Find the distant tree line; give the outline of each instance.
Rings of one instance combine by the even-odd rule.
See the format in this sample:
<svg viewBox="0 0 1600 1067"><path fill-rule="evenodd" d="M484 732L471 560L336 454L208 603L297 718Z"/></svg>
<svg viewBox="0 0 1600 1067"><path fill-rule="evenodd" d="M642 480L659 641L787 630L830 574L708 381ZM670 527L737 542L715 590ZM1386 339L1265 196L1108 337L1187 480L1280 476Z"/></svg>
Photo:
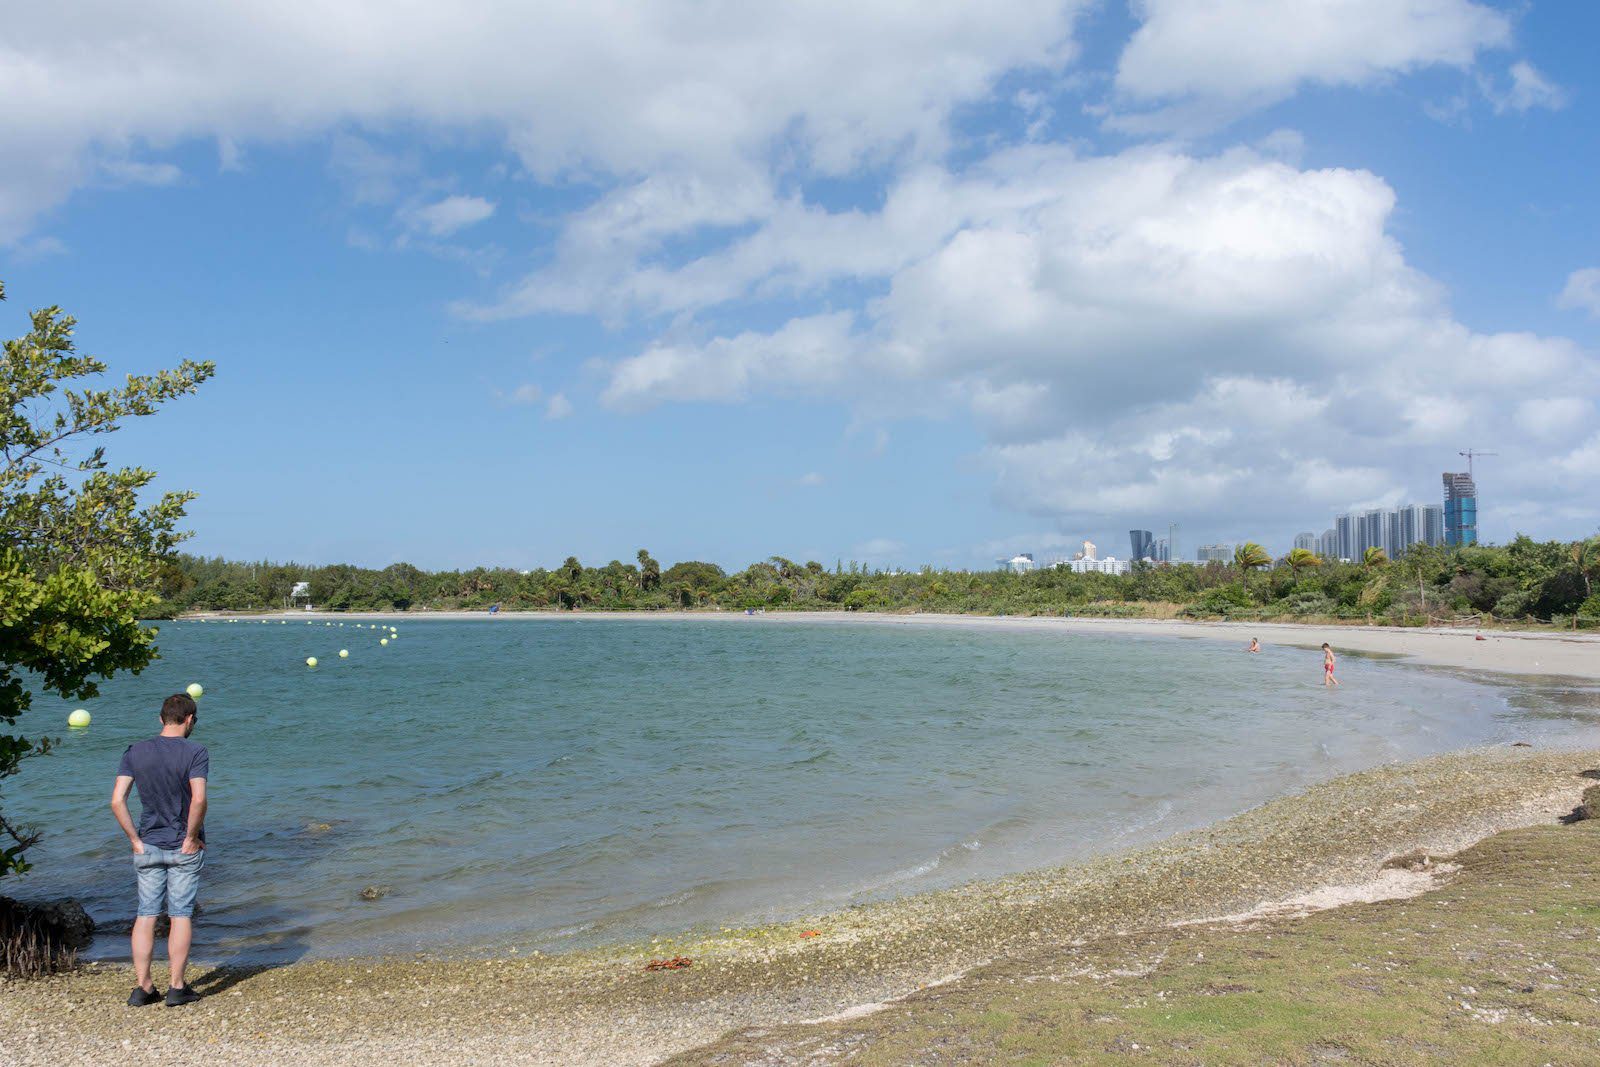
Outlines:
<svg viewBox="0 0 1600 1067"><path fill-rule="evenodd" d="M732 573L713 563L686 560L664 568L642 548L633 562L586 566L573 556L555 569L480 568L429 572L403 562L380 568L242 562L178 555L162 571L164 614L196 610L244 611L284 607L296 582L308 582L311 604L329 611L485 609L570 611L799 609L998 614L1353 619L1417 624L1436 617L1476 613L1512 621L1570 624L1600 624L1600 600L1592 586L1600 571L1600 539L1537 542L1521 535L1508 544L1445 548L1417 545L1394 561L1376 549L1359 562L1326 561L1303 549L1276 560L1257 545L1241 545L1232 562L1198 566L1138 565L1125 576L1045 568L1028 573L923 569L913 573L878 570L854 563L801 563L775 556Z"/></svg>

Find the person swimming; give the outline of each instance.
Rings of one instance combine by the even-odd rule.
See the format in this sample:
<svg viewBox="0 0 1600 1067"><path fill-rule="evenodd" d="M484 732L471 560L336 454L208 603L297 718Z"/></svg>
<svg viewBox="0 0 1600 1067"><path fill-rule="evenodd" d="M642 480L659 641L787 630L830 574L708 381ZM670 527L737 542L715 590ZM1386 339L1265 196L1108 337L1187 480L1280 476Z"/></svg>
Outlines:
<svg viewBox="0 0 1600 1067"><path fill-rule="evenodd" d="M1252 637L1249 645L1246 651L1250 653L1257 653L1261 652L1261 647L1257 638Z"/></svg>
<svg viewBox="0 0 1600 1067"><path fill-rule="evenodd" d="M1336 687L1340 684L1335 676L1336 657L1329 644L1325 642L1322 647L1324 654L1324 687Z"/></svg>

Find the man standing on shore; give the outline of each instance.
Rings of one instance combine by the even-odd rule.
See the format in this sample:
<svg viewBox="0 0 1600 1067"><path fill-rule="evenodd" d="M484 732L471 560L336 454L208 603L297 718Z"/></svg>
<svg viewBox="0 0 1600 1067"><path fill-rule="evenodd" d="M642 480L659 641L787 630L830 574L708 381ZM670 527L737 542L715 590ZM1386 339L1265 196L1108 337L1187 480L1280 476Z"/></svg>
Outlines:
<svg viewBox="0 0 1600 1067"><path fill-rule="evenodd" d="M188 740L197 722L197 705L186 693L167 697L160 711L161 734L130 746L121 759L111 800L112 811L131 844L138 889L138 910L131 934L131 951L138 984L128 999L129 1006L145 1006L161 999L151 976L156 921L165 906L171 925L168 940L170 983L165 1000L170 1008L200 999L183 981L192 937L192 915L204 858L204 823L209 757L205 747ZM129 814L127 800L130 788L137 786L142 810L137 832Z"/></svg>

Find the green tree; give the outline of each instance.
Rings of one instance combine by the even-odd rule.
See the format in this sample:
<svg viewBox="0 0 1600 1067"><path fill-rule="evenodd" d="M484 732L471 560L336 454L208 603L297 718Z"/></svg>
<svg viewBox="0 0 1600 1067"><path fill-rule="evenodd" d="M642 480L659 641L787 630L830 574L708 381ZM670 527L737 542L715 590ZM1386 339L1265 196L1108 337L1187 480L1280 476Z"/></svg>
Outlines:
<svg viewBox="0 0 1600 1067"><path fill-rule="evenodd" d="M1290 568L1294 578L1298 580L1302 569L1320 567L1323 562L1322 558L1310 550L1303 548L1293 548L1286 557L1285 561Z"/></svg>
<svg viewBox="0 0 1600 1067"><path fill-rule="evenodd" d="M1237 546L1234 553L1234 565L1240 571L1242 589L1248 590L1248 577L1252 570L1265 568L1271 565L1272 559L1269 553L1260 545L1254 542L1246 542Z"/></svg>
<svg viewBox="0 0 1600 1067"><path fill-rule="evenodd" d="M637 554L637 558L639 570L639 584L641 591L650 591L655 589L661 584L661 569L658 561L652 558L646 549L640 548Z"/></svg>
<svg viewBox="0 0 1600 1067"><path fill-rule="evenodd" d="M1381 546L1368 546L1363 553L1362 564L1363 568L1370 572L1381 568L1390 562L1387 552Z"/></svg>
<svg viewBox="0 0 1600 1067"><path fill-rule="evenodd" d="M156 475L142 468L111 469L96 438L115 431L128 418L152 414L166 401L191 393L215 372L212 363L183 361L176 370L128 377L124 386L104 389L66 387L106 371L102 361L75 353L74 320L55 306L32 312L28 334L5 342L0 373L0 665L0 782L16 772L23 759L47 752L51 742L12 734L35 689L74 701L96 697L98 681L121 671L139 672L156 657L155 630L139 626L138 619L159 603L164 564L185 535L175 530L192 493L168 492L145 508L138 499ZM24 854L40 835L0 810L0 877L29 869Z"/></svg>
<svg viewBox="0 0 1600 1067"><path fill-rule="evenodd" d="M1570 559L1575 569L1583 580L1586 600L1593 596L1592 578L1596 573L1600 573L1600 537L1592 537L1575 543L1571 547Z"/></svg>

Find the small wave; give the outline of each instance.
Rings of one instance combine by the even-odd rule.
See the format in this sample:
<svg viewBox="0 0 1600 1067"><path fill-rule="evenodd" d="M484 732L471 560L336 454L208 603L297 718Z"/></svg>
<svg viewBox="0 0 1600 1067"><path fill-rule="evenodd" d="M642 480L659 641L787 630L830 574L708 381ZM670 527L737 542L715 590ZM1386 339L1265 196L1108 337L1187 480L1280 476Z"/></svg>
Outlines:
<svg viewBox="0 0 1600 1067"><path fill-rule="evenodd" d="M871 893L901 883L921 878L936 871L948 861L967 853L976 852L982 848L982 841L974 840L948 846L924 862L891 873L864 887L861 891Z"/></svg>
<svg viewBox="0 0 1600 1067"><path fill-rule="evenodd" d="M814 764L825 761L831 758L834 754L833 749L825 749L808 757L792 761L786 766L793 767L799 767Z"/></svg>
<svg viewBox="0 0 1600 1067"><path fill-rule="evenodd" d="M1165 821L1172 813L1174 809L1172 802L1163 800L1159 803L1151 813L1141 818L1137 818L1116 832L1117 838L1125 838L1143 833Z"/></svg>

